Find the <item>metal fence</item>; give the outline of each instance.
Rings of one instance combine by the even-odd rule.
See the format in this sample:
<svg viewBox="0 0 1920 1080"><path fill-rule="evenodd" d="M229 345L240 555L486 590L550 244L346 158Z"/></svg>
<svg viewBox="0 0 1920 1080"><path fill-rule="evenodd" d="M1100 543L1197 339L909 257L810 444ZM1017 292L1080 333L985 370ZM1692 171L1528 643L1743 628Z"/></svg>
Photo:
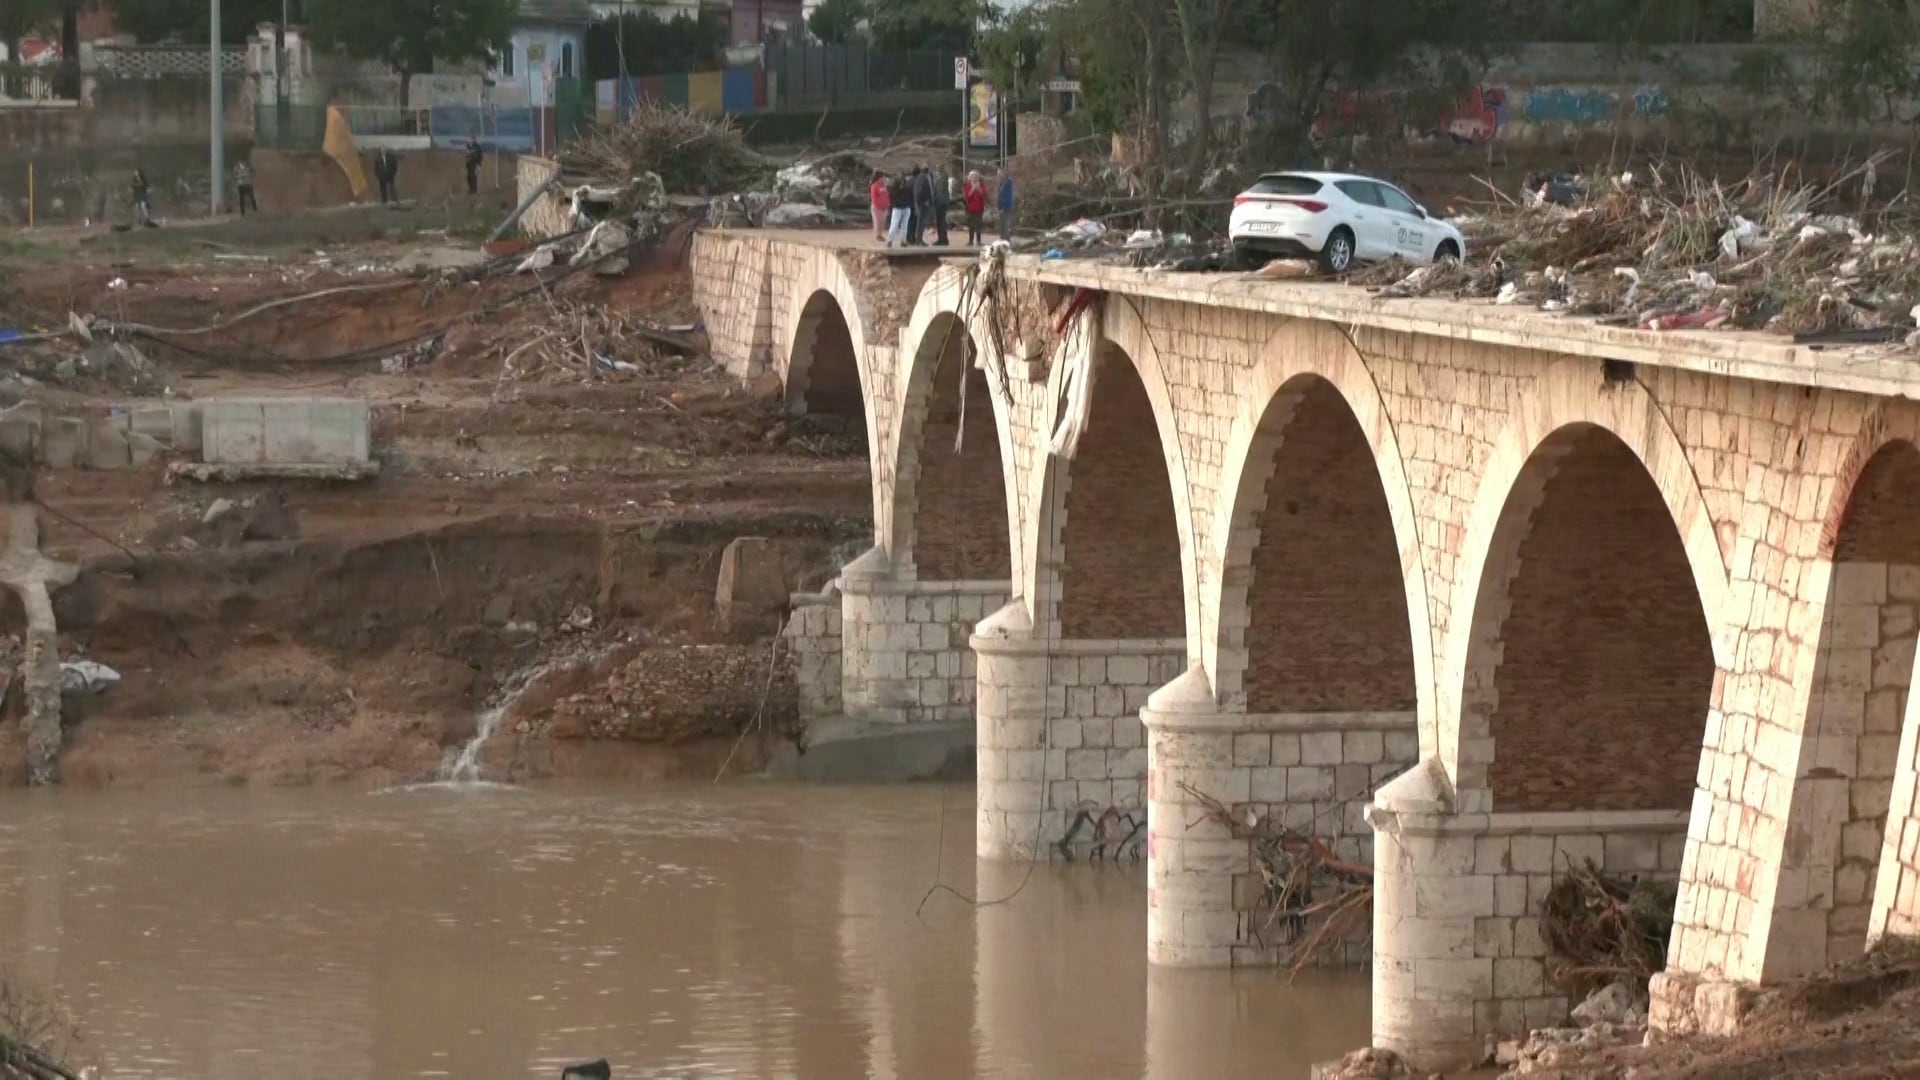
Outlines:
<svg viewBox="0 0 1920 1080"><path fill-rule="evenodd" d="M904 93L927 93L952 90L953 55L931 50L896 52L875 50L859 45L807 44L767 46L764 63L777 89L779 103L783 105L799 100L838 101L872 95Z"/></svg>

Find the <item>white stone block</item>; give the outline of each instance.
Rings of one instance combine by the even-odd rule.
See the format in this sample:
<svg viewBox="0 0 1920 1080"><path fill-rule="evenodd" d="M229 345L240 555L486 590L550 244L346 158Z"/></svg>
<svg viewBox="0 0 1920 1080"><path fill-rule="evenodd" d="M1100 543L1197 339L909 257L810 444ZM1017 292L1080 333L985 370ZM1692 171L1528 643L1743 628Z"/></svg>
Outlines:
<svg viewBox="0 0 1920 1080"><path fill-rule="evenodd" d="M1351 731L1343 733L1343 761L1347 764L1364 764L1369 765L1381 762L1384 757L1384 742L1382 733L1377 731Z"/></svg>
<svg viewBox="0 0 1920 1080"><path fill-rule="evenodd" d="M1341 763L1343 754L1343 744L1341 732L1312 732L1301 736L1302 763L1306 765L1335 765Z"/></svg>

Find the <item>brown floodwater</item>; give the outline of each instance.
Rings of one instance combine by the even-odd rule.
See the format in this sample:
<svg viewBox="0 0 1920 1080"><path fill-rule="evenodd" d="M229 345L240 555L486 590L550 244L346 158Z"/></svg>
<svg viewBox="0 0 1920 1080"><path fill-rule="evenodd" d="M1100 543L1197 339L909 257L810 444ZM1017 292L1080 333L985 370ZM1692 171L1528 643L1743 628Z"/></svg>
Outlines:
<svg viewBox="0 0 1920 1080"><path fill-rule="evenodd" d="M112 1078L557 1077L560 1064L607 1057L617 1078L876 1078L880 1080L1306 1077L1309 1065L1366 1042L1366 976L1160 970L1146 964L1144 865L975 865L971 787L825 788L740 783L727 786L439 788L364 794L332 789L16 792L0 798L0 957L11 979L63 993L83 1026L88 1054ZM976 909L935 885L1010 902Z"/></svg>

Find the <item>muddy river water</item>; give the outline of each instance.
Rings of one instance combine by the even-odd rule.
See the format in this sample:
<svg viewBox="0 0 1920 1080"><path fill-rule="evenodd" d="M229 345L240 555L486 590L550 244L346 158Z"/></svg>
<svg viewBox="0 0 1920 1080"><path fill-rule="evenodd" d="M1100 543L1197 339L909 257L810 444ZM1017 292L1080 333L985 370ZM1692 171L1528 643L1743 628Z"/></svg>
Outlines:
<svg viewBox="0 0 1920 1080"><path fill-rule="evenodd" d="M1295 1077L1367 1039L1365 977L1153 970L1145 963L1146 868L1134 865L975 866L971 787L803 788L743 783L726 786L551 787L358 793L333 789L16 792L0 798L0 963L20 982L63 990L106 1077L204 1078L557 1077L561 1063L608 1058L617 1078L1155 1078ZM1010 902L975 909L934 884Z"/></svg>

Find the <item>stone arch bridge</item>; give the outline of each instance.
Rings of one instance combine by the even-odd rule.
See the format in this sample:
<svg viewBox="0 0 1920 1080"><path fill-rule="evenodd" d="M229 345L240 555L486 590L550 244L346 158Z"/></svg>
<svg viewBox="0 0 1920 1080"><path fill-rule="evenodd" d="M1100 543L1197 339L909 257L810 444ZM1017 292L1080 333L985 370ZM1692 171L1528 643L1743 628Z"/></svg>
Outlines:
<svg viewBox="0 0 1920 1080"><path fill-rule="evenodd" d="M1651 334L1487 305L1375 298L1361 290L1012 258L991 268L719 230L695 240L695 283L716 352L741 377L779 375L793 410L836 414L865 433L873 476L875 545L796 618L808 707L884 724L969 724L976 731L979 857L1015 861L1094 837L1086 819L1145 816L1151 959L1176 966L1272 963L1254 916L1261 890L1250 843L1200 813L1200 796L1334 838L1341 853L1376 867L1371 951L1374 1040L1435 1068L1476 1056L1486 1038L1561 1021L1569 1003L1547 981L1538 915L1555 874L1587 860L1609 871L1676 878L1680 889L1667 972L1656 980L1653 1023L1668 1030L1731 1028L1750 989L1847 960L1880 935L1920 933L1920 811L1915 804L1920 719L1910 707L1920 588L1920 374L1899 358L1811 350L1748 334Z"/></svg>

